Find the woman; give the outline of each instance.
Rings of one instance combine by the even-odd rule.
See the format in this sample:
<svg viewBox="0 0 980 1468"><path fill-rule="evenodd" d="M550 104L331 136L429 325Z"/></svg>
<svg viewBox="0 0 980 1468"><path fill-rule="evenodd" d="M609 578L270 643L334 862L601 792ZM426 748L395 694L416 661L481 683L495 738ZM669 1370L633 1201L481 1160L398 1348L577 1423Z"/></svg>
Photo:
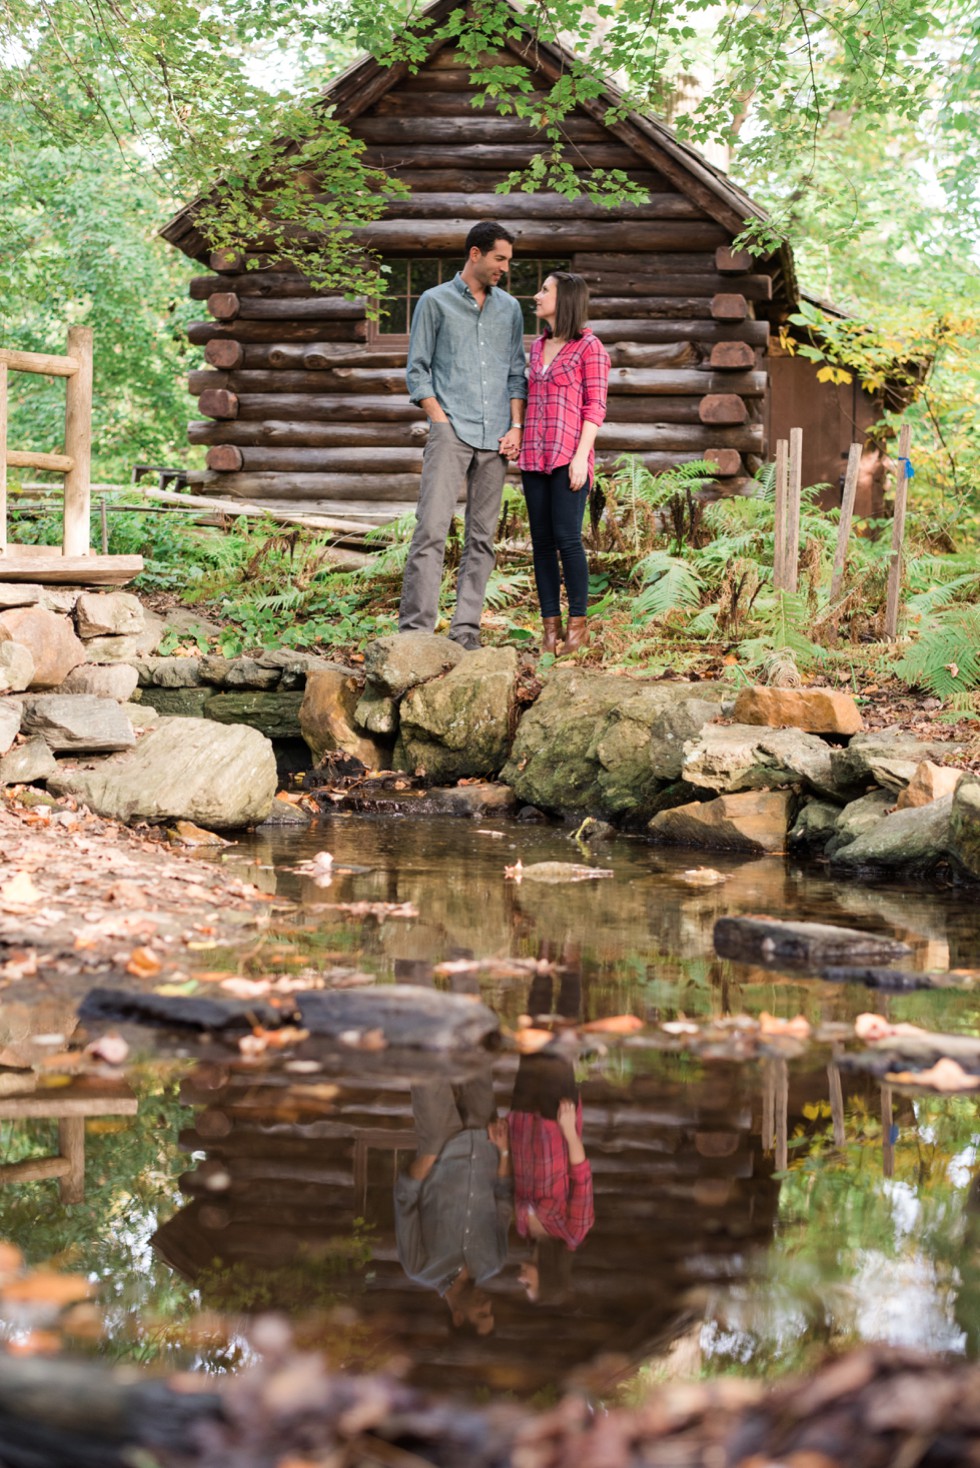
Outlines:
<svg viewBox="0 0 980 1468"><path fill-rule="evenodd" d="M519 459L532 539L534 570L543 621L542 653L556 654L559 640L564 637L563 651L570 654L588 642L587 620L588 566L581 536L585 507L591 486L596 435L605 417L609 354L587 326L588 287L582 276L557 270L548 276L533 300L544 333L533 343L530 355L527 414ZM567 637L561 628L561 580L565 583L569 615Z"/></svg>

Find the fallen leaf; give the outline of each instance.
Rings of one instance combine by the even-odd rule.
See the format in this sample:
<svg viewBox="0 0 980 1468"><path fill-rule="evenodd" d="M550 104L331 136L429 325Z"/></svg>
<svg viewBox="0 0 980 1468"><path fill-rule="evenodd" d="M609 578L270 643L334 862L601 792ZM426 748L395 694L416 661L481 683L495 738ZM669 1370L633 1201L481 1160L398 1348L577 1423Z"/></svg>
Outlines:
<svg viewBox="0 0 980 1468"><path fill-rule="evenodd" d="M433 969L434 975L444 977L473 972L480 969L481 965L478 961L465 959L447 960L435 965Z"/></svg>
<svg viewBox="0 0 980 1468"><path fill-rule="evenodd" d="M43 900L44 894L35 884L31 875L25 871L19 871L11 878L0 885L0 903L5 909L14 910L35 904Z"/></svg>
<svg viewBox="0 0 980 1468"><path fill-rule="evenodd" d="M921 1037L930 1033L920 1027L906 1023L892 1023L880 1014L867 1012L861 1014L855 1019L854 1028L857 1037L869 1043L901 1036L912 1037Z"/></svg>
<svg viewBox="0 0 980 1468"><path fill-rule="evenodd" d="M129 1053L129 1046L123 1037L114 1032L109 1032L86 1046L85 1053L95 1058L100 1059L111 1065L122 1065Z"/></svg>
<svg viewBox="0 0 980 1468"><path fill-rule="evenodd" d="M726 882L729 878L717 870L709 868L687 869L679 875L678 880L682 881L689 885L696 886L710 886Z"/></svg>
<svg viewBox="0 0 980 1468"><path fill-rule="evenodd" d="M137 977L147 979L154 977L162 971L162 962L150 949L144 946L133 950L126 965L126 972Z"/></svg>
<svg viewBox="0 0 980 1468"><path fill-rule="evenodd" d="M662 1030L667 1033L673 1035L695 1035L699 1033L699 1026L687 1020L665 1021L661 1026Z"/></svg>
<svg viewBox="0 0 980 1468"><path fill-rule="evenodd" d="M785 1019L771 1015L766 1011L762 1011L759 1017L760 1034L773 1036L784 1035L799 1038L808 1038L811 1033L811 1026L808 1020L801 1014L791 1019Z"/></svg>
<svg viewBox="0 0 980 1468"><path fill-rule="evenodd" d="M633 1034L644 1028L644 1021L632 1014L624 1014L598 1019L584 1024L581 1028L586 1032L624 1035Z"/></svg>
<svg viewBox="0 0 980 1468"><path fill-rule="evenodd" d="M231 977L225 976L221 981L221 987L234 998L245 1000L262 997L269 993L271 985L269 980L250 980L243 977L235 976Z"/></svg>
<svg viewBox="0 0 980 1468"><path fill-rule="evenodd" d="M923 1086L942 1092L955 1092L977 1088L980 1084L980 1077L967 1072L954 1060L944 1056L928 1069L916 1072L908 1071L888 1073L886 1078L889 1082Z"/></svg>
<svg viewBox="0 0 980 1468"><path fill-rule="evenodd" d="M529 1026L518 1030L512 1036L516 1047L521 1054L534 1054L541 1050L554 1040L554 1036L551 1031L534 1028Z"/></svg>

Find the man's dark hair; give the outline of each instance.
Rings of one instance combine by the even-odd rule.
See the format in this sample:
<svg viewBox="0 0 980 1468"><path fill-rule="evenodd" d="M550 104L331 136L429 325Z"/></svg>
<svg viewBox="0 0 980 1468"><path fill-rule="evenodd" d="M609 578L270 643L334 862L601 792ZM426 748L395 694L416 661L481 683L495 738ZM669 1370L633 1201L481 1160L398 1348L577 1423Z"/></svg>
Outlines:
<svg viewBox="0 0 980 1468"><path fill-rule="evenodd" d="M499 223L492 221L480 221L471 228L466 238L465 251L467 259L471 249L476 246L483 256L490 251L497 240L504 240L513 245L515 236Z"/></svg>
<svg viewBox="0 0 980 1468"><path fill-rule="evenodd" d="M546 328L544 333L564 342L581 338L588 320L589 286L583 276L566 271L550 271L547 277L556 281L557 299L553 330Z"/></svg>

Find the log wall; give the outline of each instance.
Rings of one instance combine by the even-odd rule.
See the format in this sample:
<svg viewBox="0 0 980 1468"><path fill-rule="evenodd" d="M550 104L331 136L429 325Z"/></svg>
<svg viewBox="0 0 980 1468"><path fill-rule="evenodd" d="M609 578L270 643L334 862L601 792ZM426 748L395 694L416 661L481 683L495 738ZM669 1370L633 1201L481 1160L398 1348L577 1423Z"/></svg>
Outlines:
<svg viewBox="0 0 980 1468"><path fill-rule="evenodd" d="M510 170L528 163L546 143L528 121L473 110L467 71L453 52L442 50L414 76L404 77L351 125L366 147L365 159L405 181L412 193L392 205L385 219L354 233L389 258L438 257L458 269L467 230L479 218L498 217L516 233L515 258L566 260L590 282L592 326L612 356L609 411L597 445L600 464L632 452L654 472L703 456L715 462L718 492L732 492L745 483L766 451L767 350L769 327L757 309L772 298L772 278L731 248L731 232L708 216L693 185L690 197L654 167L648 157L583 112L566 123L567 143L582 167L620 168L651 194L647 203L614 211L549 192L500 195L494 191ZM310 239L297 229L291 239L292 260L275 259L259 237L252 253L222 251L210 256L211 274L192 280L190 292L206 314L189 328L190 341L203 347L206 367L189 375L201 418L190 425L190 441L208 447L206 472L192 477L209 492L279 500L414 501L426 434L423 416L408 400L404 378L407 337L381 334L367 321L366 302L313 288L302 272L303 252ZM501 52L500 65L517 60Z"/></svg>

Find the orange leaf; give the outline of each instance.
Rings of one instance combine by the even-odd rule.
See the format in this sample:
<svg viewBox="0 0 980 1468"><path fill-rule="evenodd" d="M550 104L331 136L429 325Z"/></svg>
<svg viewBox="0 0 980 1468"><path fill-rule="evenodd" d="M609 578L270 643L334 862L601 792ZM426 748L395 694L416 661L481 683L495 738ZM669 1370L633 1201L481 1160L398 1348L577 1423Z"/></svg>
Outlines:
<svg viewBox="0 0 980 1468"><path fill-rule="evenodd" d="M630 1014L623 1014L589 1022L581 1027L585 1032L624 1035L633 1034L644 1028L644 1021Z"/></svg>
<svg viewBox="0 0 980 1468"><path fill-rule="evenodd" d="M11 1338L7 1344L7 1349L10 1354L19 1356L50 1355L58 1353L62 1346L62 1339L56 1332L41 1330L33 1330L25 1336Z"/></svg>
<svg viewBox="0 0 980 1468"><path fill-rule="evenodd" d="M513 1036L515 1045L521 1054L532 1054L538 1052L551 1042L555 1038L550 1031L528 1027L518 1030Z"/></svg>
<svg viewBox="0 0 980 1468"><path fill-rule="evenodd" d="M137 977L148 979L157 976L161 971L163 966L161 962L151 950L145 946L134 949L126 966L126 972Z"/></svg>
<svg viewBox="0 0 980 1468"><path fill-rule="evenodd" d="M774 1016L764 1010L759 1016L760 1032L764 1035L777 1035L792 1036L798 1038L809 1038L811 1031L810 1022L801 1014L789 1020Z"/></svg>
<svg viewBox="0 0 980 1468"><path fill-rule="evenodd" d="M37 1270L23 1278L9 1282L3 1287L2 1295L5 1302L46 1304L61 1307L90 1297L94 1289L89 1281L77 1275L63 1275L50 1270Z"/></svg>

